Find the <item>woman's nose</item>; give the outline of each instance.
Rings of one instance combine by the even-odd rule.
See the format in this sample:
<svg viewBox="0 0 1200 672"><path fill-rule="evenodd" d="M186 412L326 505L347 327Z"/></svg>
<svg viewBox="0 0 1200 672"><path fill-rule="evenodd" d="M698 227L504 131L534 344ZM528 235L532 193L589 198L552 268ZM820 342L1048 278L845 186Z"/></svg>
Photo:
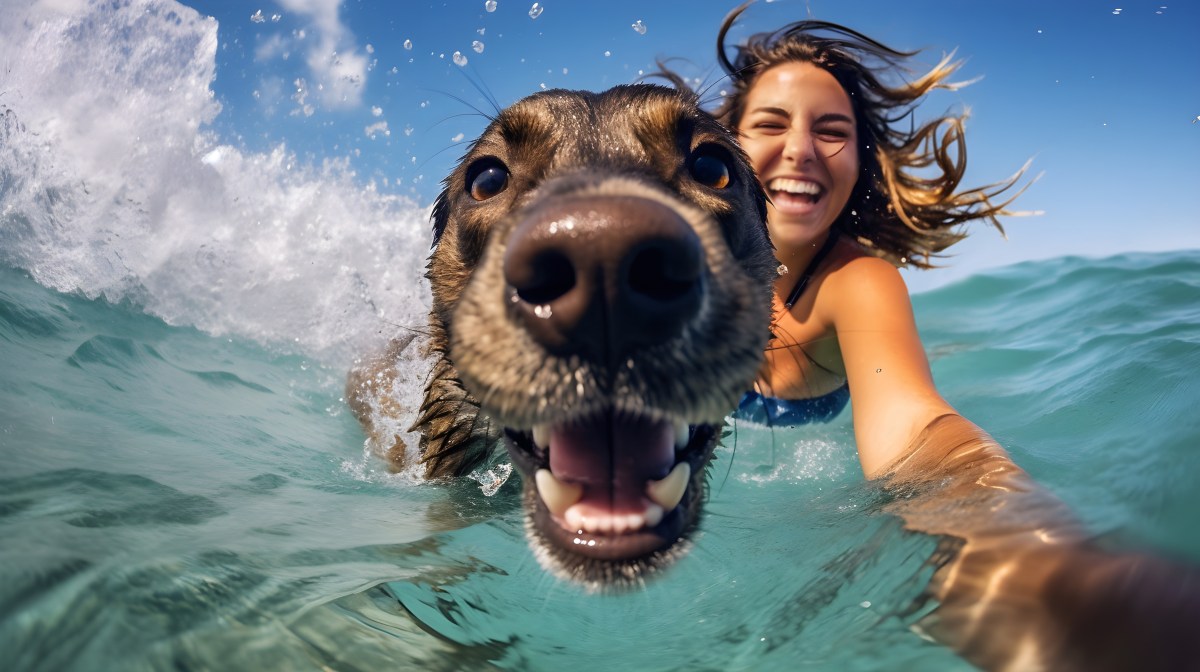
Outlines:
<svg viewBox="0 0 1200 672"><path fill-rule="evenodd" d="M792 129L784 137L784 159L800 164L815 159L817 155L812 135L805 129Z"/></svg>

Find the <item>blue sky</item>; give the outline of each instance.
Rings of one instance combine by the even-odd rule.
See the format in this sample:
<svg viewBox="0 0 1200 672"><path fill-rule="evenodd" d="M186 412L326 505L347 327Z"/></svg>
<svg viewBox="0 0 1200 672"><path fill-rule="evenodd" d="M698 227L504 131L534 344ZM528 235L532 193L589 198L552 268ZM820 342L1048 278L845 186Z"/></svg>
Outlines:
<svg viewBox="0 0 1200 672"><path fill-rule="evenodd" d="M1200 247L1200 40L1200 4L1166 0L960 2L860 0L760 0L748 13L735 38L808 16L843 23L900 49L925 49L917 62L930 65L950 49L966 60L962 78L983 77L975 85L927 101L926 115L968 107L969 181L973 184L1002 179L1032 158L1031 175L1042 175L1017 204L1045 214L1007 221L1008 240L982 228L955 249L950 269L909 275L910 286L918 291L988 267L1039 258ZM486 122L482 114L544 87L598 89L635 80L660 58L681 58L679 69L715 84L714 31L733 3L545 0L537 17L531 18L532 1L498 0L491 12L482 0L380 2L317 0L247 3L242 0L189 0L183 3L219 21L215 94L223 109L213 123L222 140L256 152L284 143L307 162L345 159L363 180L427 206L439 190L439 181Z"/></svg>

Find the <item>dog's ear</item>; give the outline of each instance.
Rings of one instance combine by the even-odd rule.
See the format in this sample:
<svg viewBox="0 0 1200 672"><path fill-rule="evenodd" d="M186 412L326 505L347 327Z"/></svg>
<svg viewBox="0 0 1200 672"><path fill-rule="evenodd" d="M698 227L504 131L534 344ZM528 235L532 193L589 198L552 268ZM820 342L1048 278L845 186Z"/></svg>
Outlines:
<svg viewBox="0 0 1200 672"><path fill-rule="evenodd" d="M431 214L431 218L433 225L433 240L430 248L435 248L440 240L448 224L450 207L449 206L449 188L447 187L438 196L435 201Z"/></svg>

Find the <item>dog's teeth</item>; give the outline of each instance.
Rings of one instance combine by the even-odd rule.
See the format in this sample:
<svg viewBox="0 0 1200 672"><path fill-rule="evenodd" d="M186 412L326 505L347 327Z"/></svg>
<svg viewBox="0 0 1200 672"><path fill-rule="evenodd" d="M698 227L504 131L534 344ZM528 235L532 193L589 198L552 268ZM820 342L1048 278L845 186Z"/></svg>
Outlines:
<svg viewBox="0 0 1200 672"><path fill-rule="evenodd" d="M682 449L686 447L690 438L690 426L685 422L675 422L675 445L676 449Z"/></svg>
<svg viewBox="0 0 1200 672"><path fill-rule="evenodd" d="M664 514L663 508L657 504L652 504L646 508L644 515L644 522L646 527L652 527L656 526L662 521Z"/></svg>
<svg viewBox="0 0 1200 672"><path fill-rule="evenodd" d="M673 510L680 502L690 480L690 465L686 462L680 462L672 470L663 480L647 482L646 493L651 500L661 506L665 512Z"/></svg>
<svg viewBox="0 0 1200 672"><path fill-rule="evenodd" d="M533 426L532 437L535 445L542 448L548 448L550 443L550 426L543 424Z"/></svg>
<svg viewBox="0 0 1200 672"><path fill-rule="evenodd" d="M571 506L564 512L563 517L569 528L580 532L584 532L585 519L578 507Z"/></svg>
<svg viewBox="0 0 1200 672"><path fill-rule="evenodd" d="M585 513L583 506L571 506L561 516L569 529L588 534L623 534L658 525L664 517L663 508L656 504L649 504L643 512L622 514Z"/></svg>
<svg viewBox="0 0 1200 672"><path fill-rule="evenodd" d="M548 469L539 469L535 475L535 481L538 492L550 513L556 516L562 516L567 509L580 500L583 494L583 487L577 484L564 483L556 478Z"/></svg>

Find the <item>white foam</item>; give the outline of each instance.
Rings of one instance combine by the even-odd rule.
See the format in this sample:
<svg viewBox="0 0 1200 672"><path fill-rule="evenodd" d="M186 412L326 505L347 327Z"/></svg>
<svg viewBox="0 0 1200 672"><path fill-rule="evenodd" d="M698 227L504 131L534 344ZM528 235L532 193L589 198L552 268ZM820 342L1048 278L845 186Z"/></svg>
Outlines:
<svg viewBox="0 0 1200 672"><path fill-rule="evenodd" d="M337 367L376 347L405 327L423 328L428 310L428 288L422 274L430 243L429 208L363 183L344 159L307 165L282 145L260 154L222 143L207 126L221 113L211 88L216 69L217 23L189 8L163 0L93 3L77 0L7 2L0 23L0 255L0 263L27 269L38 282L61 291L133 302L170 323L194 326L216 335L235 335L300 352ZM424 379L417 367L412 378Z"/></svg>

